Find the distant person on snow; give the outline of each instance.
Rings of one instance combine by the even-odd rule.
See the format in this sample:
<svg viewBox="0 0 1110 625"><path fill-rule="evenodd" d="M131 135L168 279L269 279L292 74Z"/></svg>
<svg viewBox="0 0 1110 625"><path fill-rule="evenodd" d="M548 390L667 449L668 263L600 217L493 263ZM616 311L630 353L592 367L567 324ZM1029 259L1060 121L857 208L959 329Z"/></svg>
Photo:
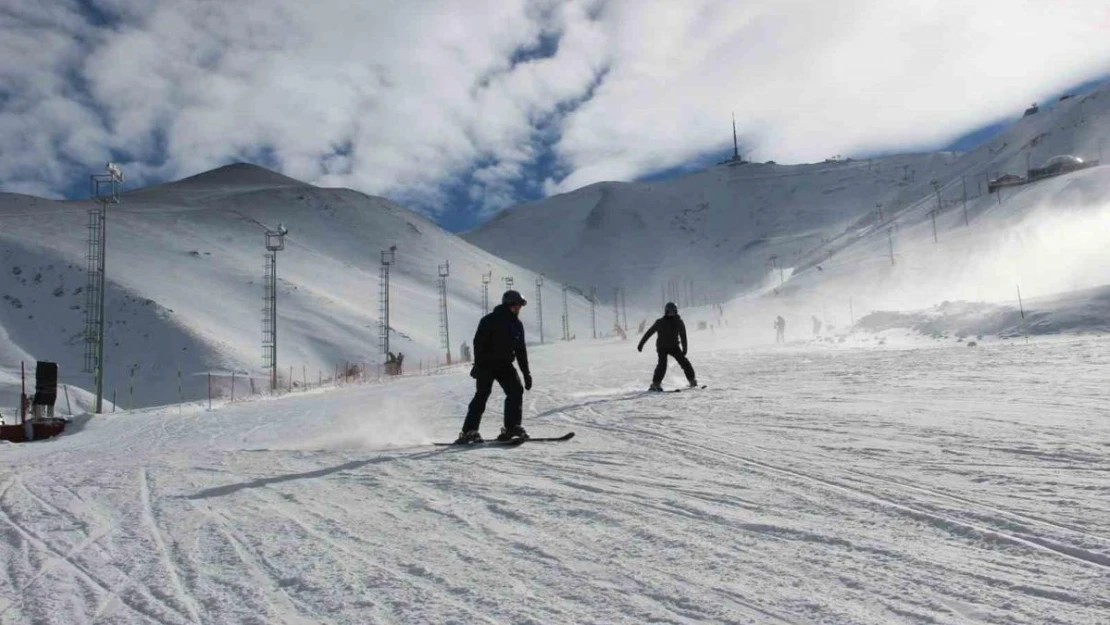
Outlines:
<svg viewBox="0 0 1110 625"><path fill-rule="evenodd" d="M685 325L678 313L677 306L672 302L665 304L665 315L654 323L643 336L638 345L638 351L642 352L644 345L653 334L657 334L656 347L658 361L649 391L662 392L661 383L666 373L669 357L674 357L683 370L691 388L696 387L697 383L694 369L686 357L688 343Z"/></svg>
<svg viewBox="0 0 1110 625"><path fill-rule="evenodd" d="M504 292L502 303L480 320L473 342L474 363L470 376L476 380L476 393L469 406L462 430L456 443L479 443L483 441L479 431L480 422L495 380L506 394L504 408L504 425L497 440L506 441L518 438L528 439L528 434L522 426L523 391L532 389L532 380L528 362L523 325L517 316L526 302L516 290ZM523 387L516 369L513 365L514 359L518 362L524 380Z"/></svg>
<svg viewBox="0 0 1110 625"><path fill-rule="evenodd" d="M785 331L786 323L783 317L779 315L774 322L774 326L776 330L776 343L785 343Z"/></svg>

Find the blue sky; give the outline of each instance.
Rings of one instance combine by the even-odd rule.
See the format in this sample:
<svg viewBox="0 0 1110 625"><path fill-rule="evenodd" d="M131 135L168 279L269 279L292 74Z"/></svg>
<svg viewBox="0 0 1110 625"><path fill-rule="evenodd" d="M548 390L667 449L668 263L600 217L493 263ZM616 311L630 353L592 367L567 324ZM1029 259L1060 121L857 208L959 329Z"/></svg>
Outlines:
<svg viewBox="0 0 1110 625"><path fill-rule="evenodd" d="M88 173L110 159L124 164L129 187L177 179L242 159L315 184L347 187L397 200L457 231L475 226L505 207L605 180L655 180L707 166L731 154L730 115L735 112L744 151L755 159L810 163L836 153L858 157L909 150L970 148L1003 129L1031 102L1085 87L1110 75L1110 15L1099 3L1071 3L1048 10L996 0L974 3L940 0L915 13L881 0L856 0L851 13L824 1L753 0L741 8L727 0L430 0L410 3L268 0L217 3L168 0L53 0L48 4L0 1L0 137L0 190L58 197L84 197Z"/></svg>

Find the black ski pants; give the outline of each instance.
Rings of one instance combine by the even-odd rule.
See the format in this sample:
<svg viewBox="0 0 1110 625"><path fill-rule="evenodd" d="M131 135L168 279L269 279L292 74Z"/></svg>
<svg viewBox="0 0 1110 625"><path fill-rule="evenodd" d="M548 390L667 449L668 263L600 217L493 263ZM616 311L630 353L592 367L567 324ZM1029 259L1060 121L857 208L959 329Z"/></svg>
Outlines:
<svg viewBox="0 0 1110 625"><path fill-rule="evenodd" d="M658 363L653 376L653 384L659 385L665 376L668 365L668 356L674 358L678 363L689 381L693 382L696 378L694 370L689 361L680 349L675 348L668 350L661 350L657 352L658 356Z"/></svg>
<svg viewBox="0 0 1110 625"><path fill-rule="evenodd" d="M492 369L475 367L476 383L476 392L469 406L467 415L463 427L463 431L470 431L478 429L495 381L500 385L506 396L504 406L504 427L509 428L521 425L522 421L522 406L524 389L515 367L509 364Z"/></svg>

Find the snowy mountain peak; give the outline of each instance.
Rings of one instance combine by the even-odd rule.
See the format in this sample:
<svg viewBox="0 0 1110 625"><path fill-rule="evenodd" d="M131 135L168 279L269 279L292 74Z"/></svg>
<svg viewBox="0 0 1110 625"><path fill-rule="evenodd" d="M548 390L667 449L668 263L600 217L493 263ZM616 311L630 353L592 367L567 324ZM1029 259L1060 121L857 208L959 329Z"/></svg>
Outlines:
<svg viewBox="0 0 1110 625"><path fill-rule="evenodd" d="M191 187L271 187L308 186L308 184L252 163L237 162L173 182L166 186Z"/></svg>

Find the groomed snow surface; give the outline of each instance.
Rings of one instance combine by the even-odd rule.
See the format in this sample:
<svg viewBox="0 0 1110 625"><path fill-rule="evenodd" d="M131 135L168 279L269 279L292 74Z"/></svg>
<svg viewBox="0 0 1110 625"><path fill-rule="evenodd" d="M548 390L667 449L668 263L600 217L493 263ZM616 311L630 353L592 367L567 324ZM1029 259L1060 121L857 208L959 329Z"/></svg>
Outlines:
<svg viewBox="0 0 1110 625"><path fill-rule="evenodd" d="M536 436L578 432L573 441L506 448L433 448L425 443L454 438L473 387L465 372L214 407L186 405L96 417L57 440L3 448L0 483L0 623L353 623L838 623L1105 623L1110 621L1110 416L1105 399L1110 340L1074 338L998 341L977 347L695 349L690 355L708 389L659 396L644 394L655 358L627 343L583 341L533 350L535 390L526 395L525 424ZM482 430L492 437L500 424L500 392L496 390ZM695 347L712 343L707 332L692 334ZM673 365L666 386L682 382Z"/></svg>

